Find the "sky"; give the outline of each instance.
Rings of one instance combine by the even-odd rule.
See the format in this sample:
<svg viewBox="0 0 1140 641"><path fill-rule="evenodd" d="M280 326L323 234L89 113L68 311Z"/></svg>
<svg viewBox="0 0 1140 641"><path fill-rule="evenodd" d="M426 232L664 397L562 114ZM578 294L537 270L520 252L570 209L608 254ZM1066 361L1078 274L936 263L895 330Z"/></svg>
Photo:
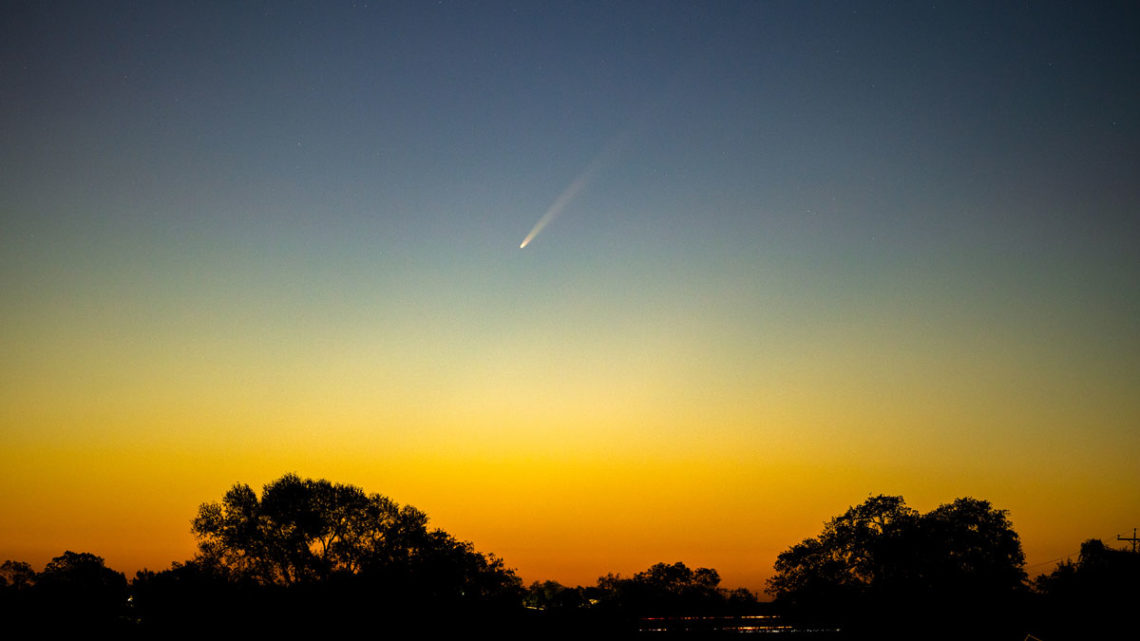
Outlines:
<svg viewBox="0 0 1140 641"><path fill-rule="evenodd" d="M900 495L921 512L969 495L1008 511L1034 576L1093 536L1112 541L1140 524L1140 25L1136 4L1040 2L3 2L0 20L0 556L42 565L65 550L95 552L117 570L164 569L195 554L189 521L236 482L258 487L288 472L356 485L426 511L434 525L501 557L525 579L589 585L609 571L630 575L660 561L717 568L725 585L762 589L777 554L872 494Z"/></svg>

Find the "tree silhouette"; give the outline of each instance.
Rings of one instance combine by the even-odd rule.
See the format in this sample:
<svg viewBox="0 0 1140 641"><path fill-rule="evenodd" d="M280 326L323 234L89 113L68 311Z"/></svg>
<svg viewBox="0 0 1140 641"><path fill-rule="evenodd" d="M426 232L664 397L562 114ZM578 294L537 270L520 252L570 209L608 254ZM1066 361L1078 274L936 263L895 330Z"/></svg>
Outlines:
<svg viewBox="0 0 1140 641"><path fill-rule="evenodd" d="M943 633L979 626L998 617L1010 620L1024 587L1024 558L1018 537L1004 511L994 509L987 501L963 497L923 515L906 506L901 496L874 496L826 523L822 534L795 545L778 556L769 587L779 604L800 617L842 624L856 631L873 626L880 635L889 626L902 634L909 626L937 621Z"/></svg>
<svg viewBox="0 0 1140 641"><path fill-rule="evenodd" d="M871 591L905 582L914 567L914 530L919 518L918 512L906 506L901 496L876 496L830 520L818 537L807 539L779 555L775 564L776 573L769 581L769 590L785 605L813 615L840 615L843 609L861 607Z"/></svg>
<svg viewBox="0 0 1140 641"><path fill-rule="evenodd" d="M715 569L705 568L690 569L682 562L672 564L658 563L630 578L624 578L613 573L600 578L597 585L607 606L638 615L652 615L707 614L723 610L728 602L728 594L719 588L720 578ZM743 597L743 593L737 591L734 595L738 601Z"/></svg>
<svg viewBox="0 0 1140 641"><path fill-rule="evenodd" d="M31 566L25 562L6 560L0 566L0 588L6 588L16 590L21 590L29 588L35 581L35 573Z"/></svg>
<svg viewBox="0 0 1140 641"><path fill-rule="evenodd" d="M262 583L288 585L300 582L327 579L336 572L356 574L364 568L404 560L428 538L426 515L410 506L401 507L386 497L377 494L367 495L359 488L321 480L301 479L295 474L288 474L265 486L260 499L248 485L238 483L224 495L222 502L202 504L192 525L202 557L242 577L252 578Z"/></svg>
<svg viewBox="0 0 1140 641"><path fill-rule="evenodd" d="M44 628L84 630L105 629L123 623L127 604L127 581L123 574L106 567L102 558L93 554L67 551L50 561L42 572L36 575L33 588L35 616Z"/></svg>
<svg viewBox="0 0 1140 641"><path fill-rule="evenodd" d="M1040 575L1034 582L1034 589L1037 594L1039 610L1035 618L1043 629L1041 633L1042 638L1059 639L1109 638L1111 632L1135 627L1134 607L1140 596L1140 554L1125 550L1111 548L1098 539L1089 539L1082 543L1077 562L1064 561L1048 575Z"/></svg>
<svg viewBox="0 0 1140 641"><path fill-rule="evenodd" d="M925 571L926 589L947 598L969 595L970 600L992 600L1022 588L1025 582L1024 558L1019 539L1004 511L993 509L988 502L970 498L959 498L951 504L943 505L923 516L919 522L921 529L920 541L924 555L921 566Z"/></svg>
<svg viewBox="0 0 1140 641"><path fill-rule="evenodd" d="M9 636L23 632L28 623L36 616L36 604L33 592L36 574L28 563L6 559L0 566L0 617L5 633Z"/></svg>
<svg viewBox="0 0 1140 641"><path fill-rule="evenodd" d="M446 612L454 618L462 611L467 619L521 607L522 583L495 555L485 555L440 529L427 529L428 516L411 506L401 506L383 495L366 493L358 487L286 475L264 486L260 497L246 484L236 484L217 502L201 504L191 527L199 542L199 557L170 571L141 577L145 607L160 606L173 595L186 602L218 604L210 595L225 591L229 603L246 603L240 607L227 606L228 617L242 624L271 619L280 629L296 632L297 626L321 628L334 621L343 626L379 612L406 621L432 613ZM168 611L163 616L170 619L188 615Z"/></svg>
<svg viewBox="0 0 1140 641"><path fill-rule="evenodd" d="M545 611L549 613L560 613L571 612L590 607L590 602L586 588L578 587L567 587L555 581L548 580L543 582L535 581L529 586L524 596L524 604L529 608Z"/></svg>

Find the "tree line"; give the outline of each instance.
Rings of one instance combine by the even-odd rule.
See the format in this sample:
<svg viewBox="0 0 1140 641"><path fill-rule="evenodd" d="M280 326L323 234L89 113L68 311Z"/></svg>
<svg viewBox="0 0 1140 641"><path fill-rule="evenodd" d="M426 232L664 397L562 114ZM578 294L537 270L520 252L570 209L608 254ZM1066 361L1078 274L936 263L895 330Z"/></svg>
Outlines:
<svg viewBox="0 0 1140 641"><path fill-rule="evenodd" d="M235 484L219 501L201 504L191 526L199 546L196 556L162 571L141 570L129 581L93 554L66 551L37 573L29 564L10 560L0 565L0 618L11 631L111 631L140 638L209 634L213 636L276 635L290 637L380 626L388 634L467 633L482 629L505 635L579 637L586 634L632 632L648 617L781 616L785 631L806 638L962 638L1023 639L1029 634L1044 641L1087 638L1131 623L1129 609L1139 595L1140 555L1112 548L1093 538L1082 544L1079 558L1029 581L1019 539L1006 513L979 499L961 498L923 514L907 506L901 496L874 496L826 522L820 534L793 545L779 555L767 587L773 602L763 602L747 589L723 589L717 570L662 562L629 577L608 573L591 586L569 587L548 580L526 586L501 558L476 551L471 544L429 525L425 513L353 486L286 475L264 486L260 496L246 484Z"/></svg>

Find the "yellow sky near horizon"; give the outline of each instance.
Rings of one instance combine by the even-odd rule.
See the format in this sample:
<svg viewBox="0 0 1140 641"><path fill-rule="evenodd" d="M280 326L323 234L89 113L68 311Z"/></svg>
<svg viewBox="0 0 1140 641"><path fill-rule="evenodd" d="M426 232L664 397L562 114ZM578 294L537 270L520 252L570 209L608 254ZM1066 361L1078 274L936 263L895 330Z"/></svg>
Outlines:
<svg viewBox="0 0 1140 641"><path fill-rule="evenodd" d="M502 557L526 579L588 585L607 572L633 573L661 560L717 568L727 585L761 590L776 554L802 538L818 534L823 522L871 494L902 494L911 506L924 511L960 496L976 496L1010 512L1032 565L1074 553L1084 538L1105 537L1128 524L1115 522L1114 515L1135 511L1137 498L1121 488L1132 473L1131 457L1124 448L1066 449L1059 443L1025 442L1018 433L1002 434L1001 416L975 425L973 442L905 429L914 418L905 414L891 421L839 399L833 409L792 410L748 413L721 398L716 412L660 412L643 419L650 429L623 429L627 414L608 419L604 409L580 418L549 418L541 435L527 427L533 419L523 406L515 420L492 421L501 409L471 410L459 424L451 411L391 417L419 427L411 430L384 430L361 418L332 412L295 421L265 421L260 431L247 428L254 418L239 411L215 417L208 431L188 419L166 418L162 433L148 433L144 423L115 433L92 422L87 429L47 443L31 434L4 448L0 512L11 516L0 529L0 554L41 563L67 549L100 553L116 570L161 569L193 555L189 524L199 503L217 500L235 482L257 487L287 472L354 484L424 510L437 526ZM311 430L308 421L330 426L339 419L340 429ZM750 422L765 429L742 430Z"/></svg>

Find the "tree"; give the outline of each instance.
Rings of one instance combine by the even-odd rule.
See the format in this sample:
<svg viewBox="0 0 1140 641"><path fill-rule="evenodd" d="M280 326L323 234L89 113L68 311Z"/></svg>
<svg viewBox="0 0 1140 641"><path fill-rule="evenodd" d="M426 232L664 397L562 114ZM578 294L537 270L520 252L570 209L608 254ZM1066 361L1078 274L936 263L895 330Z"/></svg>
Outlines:
<svg viewBox="0 0 1140 641"><path fill-rule="evenodd" d="M35 573L31 566L25 562L6 560L0 566L0 588L8 588L18 590L26 589L35 583Z"/></svg>
<svg viewBox="0 0 1140 641"><path fill-rule="evenodd" d="M0 564L0 621L4 621L3 628L9 637L21 631L25 623L31 623L34 617L37 604L33 594L36 574L27 562L7 560ZM28 625L29 630L33 626Z"/></svg>
<svg viewBox="0 0 1140 641"><path fill-rule="evenodd" d="M951 627L985 619L1014 604L1024 585L1024 555L1006 512L995 509L986 501L963 497L923 515L906 506L901 496L879 496L870 498L827 522L821 534L795 545L779 555L768 588L782 606L801 617L845 624L852 627L894 625L902 628L914 621L947 619L953 611Z"/></svg>
<svg viewBox="0 0 1140 641"><path fill-rule="evenodd" d="M919 523L921 532L919 540L923 554L921 567L927 572L922 578L928 591L940 593L943 598L959 598L968 594L970 600L993 600L1023 589L1027 576L1023 568L1024 558L1019 539L1005 511L994 509L987 501L960 497L951 504L943 505L923 516Z"/></svg>
<svg viewBox="0 0 1140 641"><path fill-rule="evenodd" d="M786 605L814 614L845 608L860 608L870 592L903 582L905 575L912 571L912 534L920 514L907 506L901 497L880 495L867 500L826 523L823 531L818 537L807 539L779 555L775 565L776 575L769 580L769 591Z"/></svg>
<svg viewBox="0 0 1140 641"><path fill-rule="evenodd" d="M202 503L191 525L200 549L195 559L159 573L140 573L135 582L137 608L144 625L158 634L179 633L198 625L202 634L220 626L243 634L299 636L303 630L328 635L381 622L390 635L411 634L429 618L435 625L478 626L481 622L504 621L521 609L521 581L497 556L478 553L472 545L438 529L429 529L427 515L411 506L401 506L383 495L366 493L358 487L287 474L263 487L260 496L246 484L235 484L218 502Z"/></svg>
<svg viewBox="0 0 1140 641"><path fill-rule="evenodd" d="M609 606L638 615L655 614L686 614L707 613L723 609L727 601L726 595L719 587L720 577L715 569L707 568L690 569L683 563L658 563L630 578L624 578L613 573L600 578L597 584Z"/></svg>
<svg viewBox="0 0 1140 641"><path fill-rule="evenodd" d="M399 505L383 495L366 493L358 487L286 475L264 486L261 498L245 484L235 484L219 503L202 504L191 528L199 540L199 565L216 568L236 579L249 579L267 587L323 584L355 577L366 580L373 589L386 589L393 597L473 601L521 595L521 582L497 557L480 555L471 545L440 530L428 530L426 514L412 507Z"/></svg>
<svg viewBox="0 0 1140 641"><path fill-rule="evenodd" d="M292 473L265 485L260 499L248 485L238 483L226 493L221 502L202 504L191 527L198 538L201 557L242 577L252 578L264 584L289 585L300 582L327 579L336 572L359 573L365 566L391 562L408 554L415 542L426 537L426 515L409 506L401 507L389 499L378 494L367 495L359 488L321 480L301 479Z"/></svg>
<svg viewBox="0 0 1140 641"><path fill-rule="evenodd" d="M47 627L82 629L92 629L109 627L120 623L127 607L127 581L123 574L106 567L102 558L93 554L66 551L61 555L53 558L36 577L33 588L36 606L40 611L38 616Z"/></svg>
<svg viewBox="0 0 1140 641"><path fill-rule="evenodd" d="M528 588L524 596L524 604L529 608L554 613L570 612L589 607L589 600L586 596L584 588L564 586L555 581L548 580L543 582L534 581Z"/></svg>
<svg viewBox="0 0 1140 641"><path fill-rule="evenodd" d="M1078 561L1063 561L1051 573L1038 576L1033 584L1039 612L1035 618L1043 628L1041 638L1060 639L1110 638L1112 631L1134 627L1133 609L1140 596L1140 555L1127 550L1111 548L1099 539L1088 539L1081 544Z"/></svg>

